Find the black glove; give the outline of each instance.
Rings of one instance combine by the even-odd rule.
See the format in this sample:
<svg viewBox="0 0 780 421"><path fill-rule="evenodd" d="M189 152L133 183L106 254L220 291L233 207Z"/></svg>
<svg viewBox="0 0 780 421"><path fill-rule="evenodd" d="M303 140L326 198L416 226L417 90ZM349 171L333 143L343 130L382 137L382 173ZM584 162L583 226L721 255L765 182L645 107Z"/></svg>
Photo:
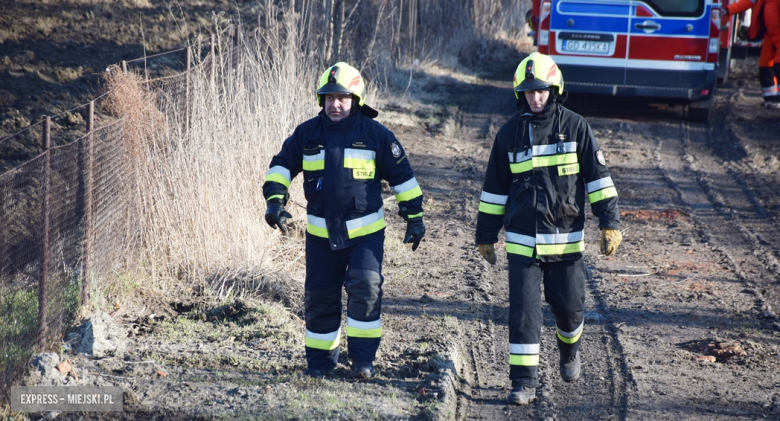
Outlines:
<svg viewBox="0 0 780 421"><path fill-rule="evenodd" d="M404 244L408 243L412 243L412 251L415 251L418 247L420 242L424 236L426 231L425 226L423 222L422 217L410 219L407 222L407 227L405 236L403 242Z"/></svg>
<svg viewBox="0 0 780 421"><path fill-rule="evenodd" d="M273 228L277 227L285 234L287 234L286 221L288 218L292 218L291 214L284 210L284 205L280 202L276 200L267 203L267 209L265 215L265 219L269 226Z"/></svg>

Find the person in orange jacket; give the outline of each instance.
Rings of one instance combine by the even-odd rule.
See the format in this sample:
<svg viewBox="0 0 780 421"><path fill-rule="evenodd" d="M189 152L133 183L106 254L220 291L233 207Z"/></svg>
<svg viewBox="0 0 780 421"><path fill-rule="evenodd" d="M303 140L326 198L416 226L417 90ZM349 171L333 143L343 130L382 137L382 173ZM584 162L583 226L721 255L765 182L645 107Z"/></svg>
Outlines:
<svg viewBox="0 0 780 421"><path fill-rule="evenodd" d="M748 36L749 40L757 40L763 38L762 47L759 60L759 78L762 89L763 105L768 108L780 109L780 93L778 89L778 80L780 80L780 0L740 0L729 5L724 10L729 15L737 14L752 8L753 10Z"/></svg>

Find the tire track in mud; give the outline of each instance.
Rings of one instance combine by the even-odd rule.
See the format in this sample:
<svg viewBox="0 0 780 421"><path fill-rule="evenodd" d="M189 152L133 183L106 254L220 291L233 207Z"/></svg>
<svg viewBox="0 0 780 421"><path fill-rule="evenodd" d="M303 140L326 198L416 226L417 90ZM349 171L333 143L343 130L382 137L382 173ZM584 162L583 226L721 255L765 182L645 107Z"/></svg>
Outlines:
<svg viewBox="0 0 780 421"><path fill-rule="evenodd" d="M474 281L467 294L475 299L473 306L480 307L471 321L462 320L457 349L463 360L459 371L460 381L456 381L458 395L455 419L465 420L480 419L542 419L546 420L567 419L627 419L628 391L633 382L627 367L626 356L618 337L618 327L610 315L608 307L596 283L590 275L587 285L586 320L583 347L583 375L576 383L563 383L559 376L558 352L555 337L554 318L548 306L544 303L540 363L540 384L535 401L525 406L506 405L506 398L511 390L511 382L508 377L508 281L507 262L503 251L498 250L499 258L495 266L486 265L480 260L474 261L474 245L466 245L460 259L470 262L464 277ZM490 123L485 124L485 116L460 111L455 119L457 136L463 139L487 137L490 130ZM502 120L497 116L489 116L492 121ZM496 249L504 247L499 242Z"/></svg>
<svg viewBox="0 0 780 421"><path fill-rule="evenodd" d="M747 219L761 226L765 235L771 238L778 238L780 231L772 222L753 188L732 168L724 167L723 176L717 178L717 182L712 178L718 175L695 164L706 160L703 155L711 153L707 145L712 145L715 137L712 126L694 126L694 131L688 122L682 121L680 125L680 154L685 170L694 175L699 186L716 214L707 215L688 206L689 211L695 216L702 233L709 243L717 243L717 249L730 263L735 273L757 298L755 309L759 317L771 321L774 328L780 330L777 314L762 290L766 285L756 282L757 276L748 276L742 268L746 264L753 269L758 269L762 279L769 278L769 282L780 283L780 275L777 271L780 264L775 256L778 252L775 248L768 254L764 245L772 244L761 240L761 234L746 224ZM751 251L737 257L729 249ZM739 233L741 241L735 239L733 232ZM731 246L736 241L741 242L741 247ZM679 190L674 179L670 178L670 182L675 184L675 190ZM723 191L729 191L727 195L722 194ZM686 203L682 193L680 198ZM741 257L742 263L737 262Z"/></svg>

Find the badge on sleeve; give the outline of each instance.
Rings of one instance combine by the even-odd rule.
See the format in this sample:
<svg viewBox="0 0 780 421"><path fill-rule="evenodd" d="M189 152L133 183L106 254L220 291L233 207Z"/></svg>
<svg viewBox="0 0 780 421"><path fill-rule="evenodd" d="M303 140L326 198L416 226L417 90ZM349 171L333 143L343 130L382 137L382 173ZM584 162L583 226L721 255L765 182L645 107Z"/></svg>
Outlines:
<svg viewBox="0 0 780 421"><path fill-rule="evenodd" d="M401 152L401 150L398 144L394 142L390 145L391 151L392 153L395 158L397 158L400 156Z"/></svg>
<svg viewBox="0 0 780 421"><path fill-rule="evenodd" d="M604 166L606 165L606 161L603 153L601 150L597 150L599 151L596 151L595 156L597 161L600 165Z"/></svg>

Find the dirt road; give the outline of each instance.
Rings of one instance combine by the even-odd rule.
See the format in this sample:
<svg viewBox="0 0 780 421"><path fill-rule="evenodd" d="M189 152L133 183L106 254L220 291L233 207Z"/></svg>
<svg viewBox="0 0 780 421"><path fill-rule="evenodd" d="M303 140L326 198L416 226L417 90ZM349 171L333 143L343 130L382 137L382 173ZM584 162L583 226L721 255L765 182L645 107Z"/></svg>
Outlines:
<svg viewBox="0 0 780 421"><path fill-rule="evenodd" d="M346 419L780 419L780 336L778 266L780 256L778 131L780 115L758 107L757 86L751 78L733 80L719 89L713 123L706 125L688 123L681 108L655 107L633 101L605 101L601 98L578 98L567 105L587 116L605 151L620 196L624 241L615 258L596 255L598 232L594 220L587 227L588 294L583 351L584 374L572 385L559 380L552 314L545 308L541 361L541 383L535 403L521 407L504 404L508 392L507 263L502 251L495 267L483 262L472 243L481 183L494 134L514 110L510 83L486 73L478 77L441 70L419 81L422 102L410 105L384 103L382 119L406 146L425 194L428 235L415 254L399 242L404 228L399 218L388 217L383 324L385 328L375 379L360 381L349 376L349 360L344 354L334 376L315 380L303 377L301 303L241 302L202 312L160 301L143 312L124 316L125 327L134 331L125 359L71 357L90 384L120 385L127 390L125 419L253 418ZM151 313L168 314L162 322L148 322ZM388 194L387 215L396 211L393 199Z"/></svg>
<svg viewBox="0 0 780 421"><path fill-rule="evenodd" d="M780 300L778 277L778 151L780 115L759 108L751 71L736 69L735 80L720 88L711 125L692 124L684 120L681 107L651 107L636 101L612 101L608 98L582 98L567 105L587 116L605 150L620 197L625 242L614 259L596 255L598 232L592 220L588 230L588 264L590 271L583 351L584 376L573 386L559 380L552 314L546 309L542 340L541 383L537 401L527 407L509 407L502 402L508 392L507 367L508 356L506 260L500 259L495 267L483 264L471 244L480 184L495 127L507 119L512 103L509 83L492 86L457 86L455 92L471 92L451 119L457 128L438 143L429 141L414 150L432 164L420 170L426 192L437 201L451 202L451 213L444 215L440 228L454 238L448 254L466 264L464 273L441 282L444 295L459 302L457 334L450 337L460 361L458 398L449 404L457 419L780 419L780 322L776 310ZM490 108L482 98L507 98ZM458 154L441 153L454 148Z"/></svg>
<svg viewBox="0 0 780 421"><path fill-rule="evenodd" d="M590 274L583 349L584 376L574 385L559 380L552 316L546 307L542 339L541 383L535 403L520 408L503 403L508 391L507 264L503 250L495 267L483 262L473 244L479 194L494 134L515 110L509 77L520 56L480 73L436 69L415 77L416 102L390 100L380 105L380 120L393 129L407 150L425 194L428 235L415 254L401 244L403 227L388 189L386 205L388 223L385 266L384 335L374 380L351 379L346 354L334 376L319 381L302 377L303 355L300 291L292 291L286 301L271 296L203 310L159 299L149 300L144 310L117 314L114 321L132 334L124 356L97 359L65 353L79 370L81 384L116 385L125 388L126 412L113 417L127 419L257 418L338 419L780 419L780 158L780 112L760 108L754 62L739 65L718 92L711 124L686 123L682 109L607 98L574 97L566 105L588 117L605 152L620 196L624 241L615 257L598 256L596 221L587 225L586 250ZM79 419L83 414L61 414L58 419Z"/></svg>

